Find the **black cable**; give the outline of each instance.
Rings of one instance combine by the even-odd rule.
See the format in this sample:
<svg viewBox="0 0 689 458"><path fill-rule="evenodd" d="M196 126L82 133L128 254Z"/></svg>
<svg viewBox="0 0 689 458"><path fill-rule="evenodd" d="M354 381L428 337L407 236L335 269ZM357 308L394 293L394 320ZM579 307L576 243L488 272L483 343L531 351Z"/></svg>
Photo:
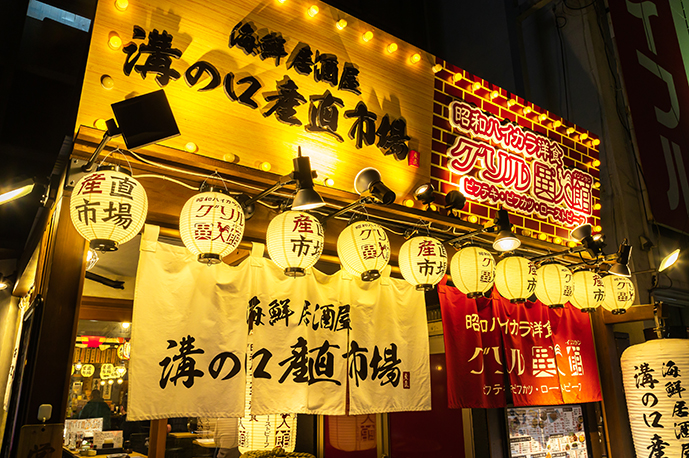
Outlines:
<svg viewBox="0 0 689 458"><path fill-rule="evenodd" d="M563 16L559 16L554 8L553 11L560 48L560 54L561 60L563 88L565 111L568 120L570 117L569 104L569 99L568 95L569 93L567 73L566 56L564 41L562 35L562 30L567 24L567 18Z"/></svg>
<svg viewBox="0 0 689 458"><path fill-rule="evenodd" d="M566 8L576 11L585 9L595 4L597 0L593 0L589 3L585 5L577 7L575 7L568 5L567 0L563 0L563 3Z"/></svg>

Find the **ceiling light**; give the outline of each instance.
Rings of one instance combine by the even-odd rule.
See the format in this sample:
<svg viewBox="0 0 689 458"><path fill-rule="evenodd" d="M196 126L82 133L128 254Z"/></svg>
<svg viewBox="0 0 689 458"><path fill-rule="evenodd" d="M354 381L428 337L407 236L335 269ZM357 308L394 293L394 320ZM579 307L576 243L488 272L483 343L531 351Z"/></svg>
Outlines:
<svg viewBox="0 0 689 458"><path fill-rule="evenodd" d="M293 176L297 184L297 192L291 208L297 211L303 211L323 207L325 203L319 194L313 188L314 186L313 179L316 173L311 170L309 158L301 155L301 149L299 146L298 151L298 157L293 159L294 171Z"/></svg>
<svg viewBox="0 0 689 458"><path fill-rule="evenodd" d="M434 201L434 193L435 189L431 183L427 183L420 186L415 190L413 195L415 200L421 201L424 205L428 205Z"/></svg>
<svg viewBox="0 0 689 458"><path fill-rule="evenodd" d="M129 322L122 322L121 325L122 328L125 329L129 329L131 327L131 323Z"/></svg>
<svg viewBox="0 0 689 458"><path fill-rule="evenodd" d="M663 259L660 264L658 271L661 272L665 270L675 264L678 259L680 253L680 249L676 249L664 258Z"/></svg>
<svg viewBox="0 0 689 458"><path fill-rule="evenodd" d="M35 183L33 179L26 179L11 184L7 186L0 189L0 205L7 203L25 196L31 193L34 187Z"/></svg>
<svg viewBox="0 0 689 458"><path fill-rule="evenodd" d="M389 205L393 203L397 195L389 188L382 183L382 179L379 171L374 168L370 167L361 170L355 177L354 186L355 191L361 195L365 193L369 194L379 202L385 205Z"/></svg>
<svg viewBox="0 0 689 458"><path fill-rule="evenodd" d="M610 274L626 277L631 277L631 272L629 267L630 255L631 257L632 246L628 244L627 240L625 239L620 246L616 255L614 264L610 267L609 272Z"/></svg>
<svg viewBox="0 0 689 458"><path fill-rule="evenodd" d="M493 248L500 252L516 250L521 244L521 242L511 230L512 225L509 219L509 213L504 209L500 209L496 218L495 223L497 227L498 233L493 243Z"/></svg>

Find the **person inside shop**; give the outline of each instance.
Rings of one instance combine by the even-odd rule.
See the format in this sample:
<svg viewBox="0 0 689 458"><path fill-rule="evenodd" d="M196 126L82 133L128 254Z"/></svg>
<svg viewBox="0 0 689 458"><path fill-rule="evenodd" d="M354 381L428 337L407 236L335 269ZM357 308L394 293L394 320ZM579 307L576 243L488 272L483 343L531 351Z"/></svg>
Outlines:
<svg viewBox="0 0 689 458"><path fill-rule="evenodd" d="M103 418L103 430L109 430L110 428L111 413L110 408L107 403L103 399L100 390L94 389L90 395L89 401L80 412L78 416L79 419L98 418Z"/></svg>
<svg viewBox="0 0 689 458"><path fill-rule="evenodd" d="M215 433L214 436L216 448L215 458L239 458L241 454L238 448L238 418L217 418Z"/></svg>

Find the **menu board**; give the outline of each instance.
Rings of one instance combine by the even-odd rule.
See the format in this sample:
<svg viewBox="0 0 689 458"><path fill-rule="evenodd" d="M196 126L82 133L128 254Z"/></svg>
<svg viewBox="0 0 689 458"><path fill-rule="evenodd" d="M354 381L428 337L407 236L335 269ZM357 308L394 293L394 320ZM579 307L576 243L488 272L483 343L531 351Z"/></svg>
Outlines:
<svg viewBox="0 0 689 458"><path fill-rule="evenodd" d="M509 439L512 458L588 458L584 420L581 406L549 407L516 407L507 409L507 418L509 433Z"/></svg>

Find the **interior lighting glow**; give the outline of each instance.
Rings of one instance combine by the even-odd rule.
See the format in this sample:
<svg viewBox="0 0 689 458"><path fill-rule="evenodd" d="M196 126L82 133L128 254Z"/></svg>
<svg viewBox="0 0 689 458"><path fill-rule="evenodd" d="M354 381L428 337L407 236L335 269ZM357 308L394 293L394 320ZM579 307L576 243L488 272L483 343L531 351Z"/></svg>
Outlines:
<svg viewBox="0 0 689 458"><path fill-rule="evenodd" d="M370 42L373 38L374 35L372 31L366 31L362 36L362 40L365 42Z"/></svg>
<svg viewBox="0 0 689 458"><path fill-rule="evenodd" d="M307 12L309 16L313 18L314 17L319 13L319 9L318 6L314 5L312 5L308 10Z"/></svg>
<svg viewBox="0 0 689 458"><path fill-rule="evenodd" d="M398 46L397 44L393 42L388 45L386 49L388 53L392 54L393 53L398 50ZM414 63L419 62L418 61L417 59L416 62L414 62L414 56L412 56L412 62ZM420 61L420 57L419 55L419 59Z"/></svg>
<svg viewBox="0 0 689 458"><path fill-rule="evenodd" d="M128 0L116 0L115 2L115 6L117 10L124 12L128 7L129 3Z"/></svg>
<svg viewBox="0 0 689 458"><path fill-rule="evenodd" d="M345 19L341 19L335 23L338 30L342 30L347 27L347 22Z"/></svg>
<svg viewBox="0 0 689 458"><path fill-rule="evenodd" d="M410 57L410 61L412 64L416 64L417 63L421 60L421 56L419 53L415 53ZM396 44L395 47L397 46Z"/></svg>
<svg viewBox="0 0 689 458"><path fill-rule="evenodd" d="M528 115L532 111L531 107L527 106L526 105L523 109L523 113L524 115Z"/></svg>
<svg viewBox="0 0 689 458"><path fill-rule="evenodd" d="M122 322L121 325L122 328L125 329L129 329L131 327L131 323L129 322Z"/></svg>
<svg viewBox="0 0 689 458"><path fill-rule="evenodd" d="M491 100L492 100L498 97L499 96L499 92L496 90L495 90L491 92L490 96Z"/></svg>
<svg viewBox="0 0 689 458"><path fill-rule="evenodd" d="M433 73L437 73L441 71L443 68L444 67L440 64L437 64L432 67L432 69ZM454 77L453 78L454 80Z"/></svg>
<svg viewBox="0 0 689 458"><path fill-rule="evenodd" d="M472 86L473 90L475 91L481 88L481 86L482 86L480 82L474 82Z"/></svg>
<svg viewBox="0 0 689 458"><path fill-rule="evenodd" d="M0 205L13 200L18 199L27 195L33 190L34 186L34 182L31 180L26 182L28 183L16 188L0 194Z"/></svg>
<svg viewBox="0 0 689 458"><path fill-rule="evenodd" d="M185 146L186 151L191 152L189 153L194 153L198 151L198 146L193 142L187 142Z"/></svg>

